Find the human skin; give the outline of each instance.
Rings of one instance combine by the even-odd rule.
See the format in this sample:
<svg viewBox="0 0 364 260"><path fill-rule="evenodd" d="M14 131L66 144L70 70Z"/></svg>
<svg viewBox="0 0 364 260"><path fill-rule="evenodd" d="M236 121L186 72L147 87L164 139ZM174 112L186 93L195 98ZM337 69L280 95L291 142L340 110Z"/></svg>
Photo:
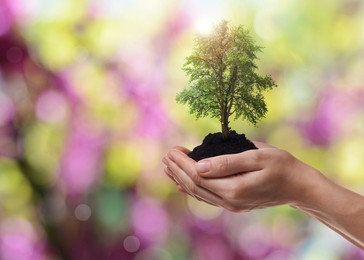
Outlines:
<svg viewBox="0 0 364 260"><path fill-rule="evenodd" d="M235 212L244 211L281 205L289 205L314 217L359 247L364 249L364 197L333 182L317 170L299 160L288 152L259 142L253 142L260 149L247 151L242 153L213 157L197 162L187 156L189 150L182 147L172 148L163 159L166 174L175 181L179 190L208 203Z"/></svg>

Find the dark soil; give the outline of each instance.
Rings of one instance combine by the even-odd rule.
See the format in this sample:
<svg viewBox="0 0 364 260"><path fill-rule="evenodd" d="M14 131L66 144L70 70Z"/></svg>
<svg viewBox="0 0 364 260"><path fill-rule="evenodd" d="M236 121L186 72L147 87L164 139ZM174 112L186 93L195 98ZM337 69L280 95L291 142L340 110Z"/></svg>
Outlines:
<svg viewBox="0 0 364 260"><path fill-rule="evenodd" d="M204 139L202 144L194 148L193 151L188 154L189 157L197 161L210 157L226 154L231 154L238 153L254 149L258 149L251 141L246 138L244 134L238 134L234 131L231 131L227 140L222 140L222 133L208 134Z"/></svg>

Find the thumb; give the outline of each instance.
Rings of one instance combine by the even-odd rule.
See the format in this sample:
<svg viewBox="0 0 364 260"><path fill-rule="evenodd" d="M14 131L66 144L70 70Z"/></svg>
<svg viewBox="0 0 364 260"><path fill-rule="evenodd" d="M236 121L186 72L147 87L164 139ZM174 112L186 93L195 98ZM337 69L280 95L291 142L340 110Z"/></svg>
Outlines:
<svg viewBox="0 0 364 260"><path fill-rule="evenodd" d="M223 155L209 158L202 160L197 162L195 166L197 171L202 177L209 178L215 178L224 177L237 174L246 172L255 171L259 169L258 164L258 158L257 154L258 150L252 150L236 154Z"/></svg>

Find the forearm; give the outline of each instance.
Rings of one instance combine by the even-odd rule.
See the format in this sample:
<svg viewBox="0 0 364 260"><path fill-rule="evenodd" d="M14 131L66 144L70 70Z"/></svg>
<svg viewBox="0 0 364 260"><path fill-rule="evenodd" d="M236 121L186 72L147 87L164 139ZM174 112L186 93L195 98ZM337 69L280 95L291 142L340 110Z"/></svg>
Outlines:
<svg viewBox="0 0 364 260"><path fill-rule="evenodd" d="M308 185L306 191L301 199L297 200L292 206L299 209L316 218L347 239L358 246L364 249L364 197L334 183L317 171L311 168L306 184Z"/></svg>
<svg viewBox="0 0 364 260"><path fill-rule="evenodd" d="M191 195L233 211L250 210L256 208L263 208L277 205L288 204L316 218L358 246L364 249L364 197L335 184L315 169L297 159L288 152L274 148L262 148L258 150L232 155L219 156L197 163L179 150L172 150L164 160L170 171L166 173L179 181Z"/></svg>

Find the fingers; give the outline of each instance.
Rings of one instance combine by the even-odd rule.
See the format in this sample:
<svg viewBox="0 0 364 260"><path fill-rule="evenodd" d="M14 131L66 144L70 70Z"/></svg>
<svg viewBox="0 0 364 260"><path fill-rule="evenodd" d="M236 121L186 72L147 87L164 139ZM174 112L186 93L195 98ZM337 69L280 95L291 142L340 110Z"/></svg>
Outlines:
<svg viewBox="0 0 364 260"><path fill-rule="evenodd" d="M193 193L192 193L182 180L181 181L180 177L174 176L173 172L171 171L169 167L165 167L165 173L177 184L177 188L179 188L179 190L184 192L188 194L193 197L194 197ZM170 164L169 162L166 163Z"/></svg>
<svg viewBox="0 0 364 260"><path fill-rule="evenodd" d="M188 149L184 147L180 146L175 146L177 147L172 148L178 150L186 154L190 154L188 153L192 152Z"/></svg>
<svg viewBox="0 0 364 260"><path fill-rule="evenodd" d="M167 157L165 160L168 167L166 168L168 172L169 175L173 176L173 177L179 185L181 185L187 193L193 197L195 197L194 194L193 185L191 185L190 180L187 174L180 169L179 168L178 166Z"/></svg>
<svg viewBox="0 0 364 260"><path fill-rule="evenodd" d="M167 157L168 165L174 177L175 178L180 180L186 184L188 184L189 188L192 193L196 194L195 190L197 187L206 189L217 196L222 197L227 193L235 189L237 184L236 180L232 180L229 178L204 178L199 175L196 169L196 162L184 154L179 151L175 150L171 150Z"/></svg>
<svg viewBox="0 0 364 260"><path fill-rule="evenodd" d="M258 148L260 149L265 148L277 148L273 146L272 145L257 141L253 141L254 145Z"/></svg>
<svg viewBox="0 0 364 260"><path fill-rule="evenodd" d="M213 205L220 206L234 212L242 209L235 203L240 196L238 191L247 187L244 183L243 179L249 175L230 176L225 178L202 178L197 172L195 166L196 162L183 153L178 150L171 150L165 158L163 159L171 176L185 189L188 194L198 199Z"/></svg>
<svg viewBox="0 0 364 260"><path fill-rule="evenodd" d="M186 177L187 176L177 165L170 161L168 162L171 168L171 174L173 174L178 181L177 182L182 186L183 186L185 191L191 196L197 199L198 200L203 201L207 203L212 205L217 206L220 201L221 204L221 199L212 193L206 190L201 187L196 186L190 178Z"/></svg>
<svg viewBox="0 0 364 260"><path fill-rule="evenodd" d="M185 156L190 160L187 160L187 164L190 163L192 164L188 167L185 162L184 167L189 169L187 174L183 168L182 168L173 161L167 157L165 157L164 162L168 165L167 169L169 175L172 175L176 182L180 184L188 194L195 198L216 206L219 205L221 206L224 203L220 197L212 192L203 188L203 187L197 185L194 181L190 176L192 176L191 171L195 171L194 167L195 161L189 158L189 157L178 151L181 156ZM197 173L194 174L197 176Z"/></svg>
<svg viewBox="0 0 364 260"><path fill-rule="evenodd" d="M242 153L225 155L217 156L202 160L196 163L196 169L199 174L203 177L208 178L217 178L224 177L247 172L257 171L262 169L260 161L261 154L259 150L250 150Z"/></svg>
<svg viewBox="0 0 364 260"><path fill-rule="evenodd" d="M166 166L164 169L165 174L173 181L176 183L177 187L177 189L181 192L187 193L188 194L184 188L183 187L183 186L178 183L173 176L173 175L168 167Z"/></svg>

